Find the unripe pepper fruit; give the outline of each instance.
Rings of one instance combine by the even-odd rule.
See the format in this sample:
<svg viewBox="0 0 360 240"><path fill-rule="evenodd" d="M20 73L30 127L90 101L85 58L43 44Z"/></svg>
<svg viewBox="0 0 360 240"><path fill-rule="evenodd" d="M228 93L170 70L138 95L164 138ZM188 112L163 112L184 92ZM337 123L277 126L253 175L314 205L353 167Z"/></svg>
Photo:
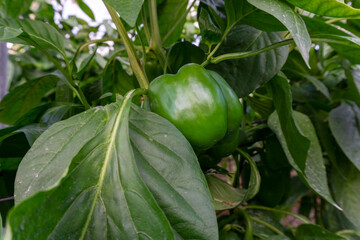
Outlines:
<svg viewBox="0 0 360 240"><path fill-rule="evenodd" d="M222 139L228 131L228 121L232 116L229 117L227 101L221 86L217 82L209 71L197 64L187 64L180 68L177 74L166 74L158 77L151 82L148 93L150 102L150 107L152 111L167 119L177 127L194 147L200 149L208 149Z"/></svg>

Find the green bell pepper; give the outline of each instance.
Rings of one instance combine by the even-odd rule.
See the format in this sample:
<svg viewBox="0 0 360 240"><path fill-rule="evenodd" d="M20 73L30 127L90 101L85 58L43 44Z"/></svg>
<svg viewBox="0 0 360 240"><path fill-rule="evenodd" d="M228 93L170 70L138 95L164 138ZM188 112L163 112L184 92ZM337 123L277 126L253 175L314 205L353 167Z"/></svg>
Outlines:
<svg viewBox="0 0 360 240"><path fill-rule="evenodd" d="M232 127L232 121L229 125L228 119L235 119L236 123L234 125L241 122L232 115L228 113L229 109L236 109L239 107L232 107L233 102L240 105L237 96L235 101L228 102L226 93L230 91L226 88L223 90L224 86L230 88L224 80L225 84L220 84L214 79L213 74L201 66L196 64L187 64L180 68L176 75L168 74L159 76L150 83L148 94L149 95L150 107L152 111L167 119L177 127L194 147L200 149L208 149L222 139L228 131L228 125ZM219 75L215 78L221 78ZM236 116L241 117L238 113Z"/></svg>

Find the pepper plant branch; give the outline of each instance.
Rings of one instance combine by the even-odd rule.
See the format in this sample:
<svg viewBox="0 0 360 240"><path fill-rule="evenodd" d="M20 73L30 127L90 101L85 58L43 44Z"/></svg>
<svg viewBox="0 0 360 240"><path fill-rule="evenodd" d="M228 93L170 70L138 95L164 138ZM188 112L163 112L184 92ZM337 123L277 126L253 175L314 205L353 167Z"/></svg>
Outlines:
<svg viewBox="0 0 360 240"><path fill-rule="evenodd" d="M138 81L141 88L143 88L148 89L149 83L145 73L142 68L134 46L132 42L129 38L127 34L127 32L120 18L117 14L117 13L111 6L104 2L105 5L117 29L124 44L129 57L130 64L133 71Z"/></svg>
<svg viewBox="0 0 360 240"><path fill-rule="evenodd" d="M157 9L157 5L156 0L149 0L149 5L150 19L150 23L152 39L151 45L157 54L159 58L160 64L164 67L166 59L165 53L164 52L162 48L162 43L159 29L158 20Z"/></svg>
<svg viewBox="0 0 360 240"><path fill-rule="evenodd" d="M292 216L302 221L303 223L307 224L311 224L313 223L309 220L297 214L280 209L271 208L263 206L253 205L247 205L249 206L245 206L241 209L247 210L245 209L255 209L268 211L280 213Z"/></svg>
<svg viewBox="0 0 360 240"><path fill-rule="evenodd" d="M68 86L75 94L79 99L85 108L89 110L90 106L80 88L77 89L75 83L72 78L70 74L70 72L68 72L61 66L59 62L52 57L48 52L41 47L34 41L26 38L21 39L28 42L32 45L36 47L46 56L65 77L65 82ZM70 67L69 63L66 59L64 56L64 58L65 62L68 70L70 71Z"/></svg>
<svg viewBox="0 0 360 240"><path fill-rule="evenodd" d="M279 229L268 223L256 217L250 216L250 218L251 220L260 224L266 227L271 230L278 235L284 235L284 233L279 230Z"/></svg>
<svg viewBox="0 0 360 240"><path fill-rule="evenodd" d="M145 43L140 33L140 31L138 25L134 26L136 27L136 30L138 34L141 44L142 50L142 68L144 73L146 73L145 65L146 61L146 56Z"/></svg>
<svg viewBox="0 0 360 240"><path fill-rule="evenodd" d="M253 226L252 221L249 215L245 210L241 209L240 210L240 211L244 218L246 228L245 237L244 235L244 240L253 240Z"/></svg>
<svg viewBox="0 0 360 240"><path fill-rule="evenodd" d="M148 23L145 9L144 5L146 4L143 4L141 11L141 15L143 24L144 32L148 43L150 44L151 39L151 35L150 35Z"/></svg>
<svg viewBox="0 0 360 240"><path fill-rule="evenodd" d="M251 51L233 53L229 53L217 56L217 57L210 58L205 61L202 65L202 66L206 66L210 63L216 64L222 61L227 60L237 59L244 58L257 55L286 45L294 44L294 40L292 39L288 39L283 41L275 43L269 46L259 49ZM338 44L340 45L354 47L354 45L359 45L360 48L360 44L353 43L349 40L348 42L335 39L333 39L322 37L313 37L311 38L312 42L321 42L333 44Z"/></svg>
<svg viewBox="0 0 360 240"><path fill-rule="evenodd" d="M222 44L226 37L230 32L237 24L237 23L243 19L247 16L255 12L258 9L253 9L255 10L250 11L242 16L229 26L229 25L227 26L223 35L220 41L210 53L207 58L206 61L201 65L203 66L207 65L212 57L216 52L219 48L221 44Z"/></svg>
<svg viewBox="0 0 360 240"><path fill-rule="evenodd" d="M241 52L235 53L231 53L220 55L211 59L210 58L210 62L215 64L225 60L236 59L244 58L260 54L277 48L288 45L294 43L294 40L292 39L288 39L290 40L285 40L257 50L251 51Z"/></svg>
<svg viewBox="0 0 360 240"><path fill-rule="evenodd" d="M194 5L196 1L197 0L194 0L189 7L185 12L177 21L166 34L163 39L163 42L167 42L166 41L175 30L186 17L190 11L191 9Z"/></svg>

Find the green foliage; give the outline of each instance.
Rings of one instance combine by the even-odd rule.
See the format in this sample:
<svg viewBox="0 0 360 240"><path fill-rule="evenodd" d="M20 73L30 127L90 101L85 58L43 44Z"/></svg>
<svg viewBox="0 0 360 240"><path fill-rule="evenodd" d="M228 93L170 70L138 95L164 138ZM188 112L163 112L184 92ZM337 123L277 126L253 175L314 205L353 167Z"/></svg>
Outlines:
<svg viewBox="0 0 360 240"><path fill-rule="evenodd" d="M103 0L113 20L89 23L73 15L64 20L61 2L5 0L0 2L0 41L9 42L8 77L8 93L0 102L0 122L9 125L0 130L0 206L2 222L6 224L5 239L253 239L360 239L360 198L358 189L360 182L360 44L359 1L227 0L145 0ZM180 125L170 116L154 109L154 85L159 85L155 95L163 95L163 104L176 103L192 119ZM96 9L92 9L82 0L76 0L77 5L90 19L95 20ZM209 97L202 85L208 77L216 94ZM195 144L191 136L207 141L206 147ZM211 115L209 109L220 105L222 110ZM216 138L205 139L214 131L220 132ZM174 106L170 106L165 112L174 113ZM206 94L207 104L199 104ZM172 79L177 79L182 85L173 84Z"/></svg>

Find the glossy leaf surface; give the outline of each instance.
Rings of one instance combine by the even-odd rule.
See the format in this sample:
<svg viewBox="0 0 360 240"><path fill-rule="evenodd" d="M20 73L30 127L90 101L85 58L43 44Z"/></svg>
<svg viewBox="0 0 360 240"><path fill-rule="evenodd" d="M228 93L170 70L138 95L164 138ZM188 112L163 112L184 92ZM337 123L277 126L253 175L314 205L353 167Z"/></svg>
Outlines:
<svg viewBox="0 0 360 240"><path fill-rule="evenodd" d="M217 239L216 221L209 191L192 148L182 135L169 122L154 114L135 107L131 110L129 126L130 125L129 133L131 145L128 150L117 151L120 155L129 151L133 152L135 164L131 168L138 169L139 174L136 181L144 181L152 195L143 195L143 191L136 188L137 195L144 196L148 199L154 198L160 209L156 210L156 214L162 212L166 215L165 219L176 233L184 239ZM87 169L87 176L91 175L91 178L79 175L74 164L85 164L87 154L92 155L92 147L87 147L93 144L96 149L106 145L108 135L113 135L111 131L105 134L116 109L118 109L118 104L113 104L102 108L96 108L54 125L38 139L20 166L17 178L16 192L19 209L23 206L30 206L41 199L40 190L53 189L43 193L52 195L61 190L63 194L69 194L68 199L74 198L75 195L68 191L64 184L70 181L83 182L84 186L99 178L99 165L104 166L104 156L101 150L98 156L90 162L98 167ZM120 172L115 166L117 161L111 158L111 168L105 171L104 181L117 176L121 181L132 171ZM149 207L146 203L135 202L127 206L130 210L138 213L146 211L138 206ZM113 185L107 188L104 183L109 198L113 198L119 190ZM126 207L127 204L115 198L112 211L120 205ZM134 187L133 179L122 184L124 189ZM104 234L110 226L94 231L98 234ZM116 220L116 224L130 222L126 217L121 220ZM86 207L85 199L79 200L79 206ZM149 215L149 219L155 220L153 212L142 216ZM82 142L80 147L74 147L74 142ZM161 220L155 222L154 229L161 224ZM97 210L102 211L101 207L94 209L94 214ZM14 212L14 219L18 216ZM130 229L129 234L134 231ZM158 230L159 234L164 233ZM126 163L121 164L125 167Z"/></svg>
<svg viewBox="0 0 360 240"><path fill-rule="evenodd" d="M249 2L258 8L272 15L280 21L280 22L284 24L291 34L304 60L308 65L309 57L309 53L311 45L311 40L308 32L306 26L300 16L296 13L294 11L290 6L283 2L278 0L269 0L265 1L259 0L249 0Z"/></svg>
<svg viewBox="0 0 360 240"><path fill-rule="evenodd" d="M337 142L345 154L354 165L360 170L360 108L353 102L342 102L341 105L331 111L329 115L329 124L331 131Z"/></svg>
<svg viewBox="0 0 360 240"><path fill-rule="evenodd" d="M272 94L275 108L280 122L281 128L285 138L289 152L299 168L300 172L301 171L305 170L306 160L310 144L309 140L305 137L303 133L299 127L293 114L292 105L292 96L289 83L284 75L279 74L269 82L268 87Z"/></svg>
<svg viewBox="0 0 360 240"><path fill-rule="evenodd" d="M280 142L289 162L292 166L297 172L305 184L322 197L330 203L336 207L338 207L334 201L331 195L327 184L327 180L325 168L322 156L322 151L317 138L315 130L310 120L307 116L303 114L298 112L294 112L294 116L298 125L302 132L310 141L310 147L308 150L306 159L304 165L306 169L302 170L290 153L288 144L285 138L280 122L278 115L274 112L269 118L268 123L269 126L275 133Z"/></svg>
<svg viewBox="0 0 360 240"><path fill-rule="evenodd" d="M64 37L52 26L43 22L27 19L0 19L0 36L3 35L0 41L5 41L14 43L31 44L29 45L39 46L45 49L50 49L58 51L64 58L66 58L64 41ZM2 34L2 29L7 31L5 35Z"/></svg>
<svg viewBox="0 0 360 240"><path fill-rule="evenodd" d="M238 95L240 97L246 96L260 86L268 81L275 76L284 64L288 55L288 47L284 46L273 50L262 53L258 55L241 59L227 60L214 65L209 65L208 68L216 71L225 79ZM236 25L227 37L219 49L218 54L232 53L237 52L242 52L260 49L282 40L281 34L275 33L269 33L260 31L252 27L245 25Z"/></svg>
<svg viewBox="0 0 360 240"><path fill-rule="evenodd" d="M356 18L360 15L360 10L352 7L340 1L334 0L319 0L315 1L309 0L286 0L290 3L298 7L308 11L319 15L331 17L348 18L354 17Z"/></svg>

